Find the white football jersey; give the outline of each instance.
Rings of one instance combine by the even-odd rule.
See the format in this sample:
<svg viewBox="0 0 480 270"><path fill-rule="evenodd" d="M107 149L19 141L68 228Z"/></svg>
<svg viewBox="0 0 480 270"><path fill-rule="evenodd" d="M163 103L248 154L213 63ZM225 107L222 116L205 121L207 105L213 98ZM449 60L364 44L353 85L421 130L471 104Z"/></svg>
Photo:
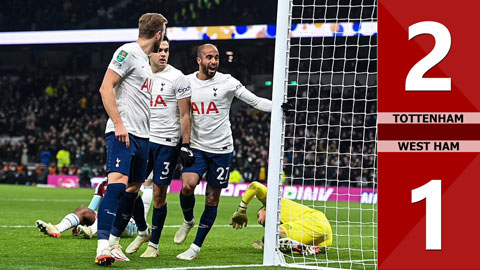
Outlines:
<svg viewBox="0 0 480 270"><path fill-rule="evenodd" d="M114 54L108 68L114 71L122 78L114 89L117 108L123 122L129 134L132 134L138 137L145 138L149 138L150 118L150 110L149 106L151 98L153 80L153 76L149 62L149 59L138 43L134 42L125 44L118 48ZM112 120L108 118L105 133L111 132L115 130Z"/></svg>
<svg viewBox="0 0 480 270"><path fill-rule="evenodd" d="M191 147L204 151L212 153L229 153L233 152L233 139L229 119L230 108L234 97L238 98L250 105L258 109L265 111L271 111L271 101L263 98L258 97L245 88L240 82L229 74L223 74L217 71L214 77L208 80L200 80L196 77L197 71L187 76L189 82L192 90L191 102L192 110L192 122Z"/></svg>
<svg viewBox="0 0 480 270"><path fill-rule="evenodd" d="M150 104L151 115L150 124L150 141L158 144L174 146L177 144L181 135L181 129L178 105L177 100L187 98L191 96L191 88L183 73L179 70L170 65L168 65L163 71L153 74L154 78L152 97Z"/></svg>

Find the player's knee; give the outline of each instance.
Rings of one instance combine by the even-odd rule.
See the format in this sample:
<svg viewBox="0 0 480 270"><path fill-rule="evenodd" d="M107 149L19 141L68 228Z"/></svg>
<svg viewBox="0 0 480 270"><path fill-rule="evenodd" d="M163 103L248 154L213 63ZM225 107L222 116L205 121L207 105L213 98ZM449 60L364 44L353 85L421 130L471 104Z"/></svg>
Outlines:
<svg viewBox="0 0 480 270"><path fill-rule="evenodd" d="M84 209L88 208L82 205L80 205L74 212L74 214L78 216L80 214L84 211Z"/></svg>
<svg viewBox="0 0 480 270"><path fill-rule="evenodd" d="M195 185L193 185L193 186L188 183L183 183L182 186L182 193L187 196L189 196L193 194L195 189Z"/></svg>
<svg viewBox="0 0 480 270"><path fill-rule="evenodd" d="M156 196L154 198L154 207L157 208L162 208L166 203L166 194L162 196L162 194L156 194Z"/></svg>
<svg viewBox="0 0 480 270"><path fill-rule="evenodd" d="M206 205L211 206L218 206L219 202L219 199L215 197L211 196L213 197L207 196L205 201Z"/></svg>
<svg viewBox="0 0 480 270"><path fill-rule="evenodd" d="M165 206L166 202L165 198L164 200L160 200L154 201L154 207L157 208L161 208Z"/></svg>
<svg viewBox="0 0 480 270"><path fill-rule="evenodd" d="M142 184L140 183L129 183L126 189L126 192L131 193L138 193L140 190Z"/></svg>

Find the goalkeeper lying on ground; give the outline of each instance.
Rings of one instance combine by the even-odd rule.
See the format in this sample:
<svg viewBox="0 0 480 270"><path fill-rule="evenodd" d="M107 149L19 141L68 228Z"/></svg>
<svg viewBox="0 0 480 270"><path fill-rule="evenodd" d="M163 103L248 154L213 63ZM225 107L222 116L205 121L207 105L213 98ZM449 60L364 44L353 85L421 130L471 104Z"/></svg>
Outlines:
<svg viewBox="0 0 480 270"><path fill-rule="evenodd" d="M283 252L297 252L306 255L312 255L321 252L325 252L328 247L332 245L333 238L330 224L324 213L318 210L313 209L287 199L281 199L280 222L280 234L279 249ZM258 223L265 227L266 210L265 212L267 189L265 186L258 182L252 182L247 189L237 210L232 217L229 223L236 229L240 229L247 226L248 220L246 213L248 204L252 201L255 196L262 202L263 206L258 213ZM263 247L263 242L255 242L253 247Z"/></svg>

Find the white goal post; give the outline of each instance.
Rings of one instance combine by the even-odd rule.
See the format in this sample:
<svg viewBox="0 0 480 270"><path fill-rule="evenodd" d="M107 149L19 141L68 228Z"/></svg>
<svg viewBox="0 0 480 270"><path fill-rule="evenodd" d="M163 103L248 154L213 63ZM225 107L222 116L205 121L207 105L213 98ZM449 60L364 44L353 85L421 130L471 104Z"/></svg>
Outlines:
<svg viewBox="0 0 480 270"><path fill-rule="evenodd" d="M278 0L274 66L271 122L268 171L267 215L266 220L263 264L310 269L377 269L377 131L377 0ZM332 228L333 241L327 252L306 256L292 252L279 252L281 198L286 198L324 213ZM294 111L287 116L283 115L281 104L287 101L294 105ZM306 23L313 27L303 27ZM291 38L294 30L296 38Z"/></svg>

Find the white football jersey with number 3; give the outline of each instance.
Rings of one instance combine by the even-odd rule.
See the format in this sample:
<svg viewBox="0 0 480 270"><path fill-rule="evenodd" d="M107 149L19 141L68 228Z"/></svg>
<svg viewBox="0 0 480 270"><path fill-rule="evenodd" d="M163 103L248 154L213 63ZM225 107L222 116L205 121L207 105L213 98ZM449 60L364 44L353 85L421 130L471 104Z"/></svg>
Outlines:
<svg viewBox="0 0 480 270"><path fill-rule="evenodd" d="M159 144L173 146L177 144L181 135L181 129L178 105L177 100L187 98L191 96L191 88L183 73L179 70L170 65L168 65L163 71L154 73L154 80L152 94L152 99L150 103L151 116L150 129L150 141Z"/></svg>

